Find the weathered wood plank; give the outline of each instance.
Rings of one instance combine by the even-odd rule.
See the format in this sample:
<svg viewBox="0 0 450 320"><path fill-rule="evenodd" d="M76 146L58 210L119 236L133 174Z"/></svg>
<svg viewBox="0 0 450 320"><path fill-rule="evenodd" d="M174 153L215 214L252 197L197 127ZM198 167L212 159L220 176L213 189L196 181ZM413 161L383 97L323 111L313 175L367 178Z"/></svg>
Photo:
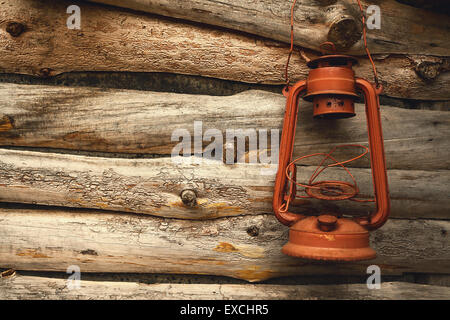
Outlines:
<svg viewBox="0 0 450 320"><path fill-rule="evenodd" d="M36 299L65 300L103 299L114 300L129 299L162 300L284 300L309 300L324 299L353 300L390 299L401 300L405 299L444 300L450 298L450 288L445 287L401 282L383 282L379 290L369 290L365 284L311 285L276 285L254 284L243 285L237 284L176 284L172 283L150 284L131 282L92 281L81 280L79 289L68 290L66 279L16 275L12 278L0 279L0 299L9 300L32 300ZM177 315L182 310L171 310L169 314Z"/></svg>
<svg viewBox="0 0 450 320"><path fill-rule="evenodd" d="M260 130L268 130L268 143L259 142L259 150L271 149L270 134L279 132L280 137L285 107L285 98L280 94L258 91L249 91L231 96L214 97L210 96L121 90L106 90L91 88L75 88L55 86L41 86L0 83L0 145L54 148L106 152L170 155L179 138L173 141L171 137L175 130L184 129L194 138L194 122L202 120L202 135L210 128L222 131L224 142L228 142L226 136L227 130L253 130L255 137ZM450 137L450 112L411 110L382 106L382 118L387 168L394 169L433 170L450 168L450 158L447 151ZM367 143L367 129L364 105L356 104L357 116L347 120L312 120L312 103L301 101L300 116L295 145L294 157L319 152L328 152L337 144ZM339 159L351 159L359 150L343 149L334 154ZM369 157L348 164L355 167L370 167ZM317 158L310 158L301 163L313 165L318 163ZM205 138L204 147L212 141ZM202 136L197 138L202 143Z"/></svg>
<svg viewBox="0 0 450 320"><path fill-rule="evenodd" d="M0 149L0 201L85 208L91 208L150 214L150 215L186 219L206 219L229 216L264 213L272 213L272 199L276 165L252 164L239 164L227 165L217 161L204 159L198 163L196 158L127 159L107 158L10 150ZM388 170L393 216L413 218L449 218L450 199L448 197L449 170L428 171L402 170ZM335 201L304 200L294 203L293 209L300 212L321 212L325 210L345 213L366 214L373 210L373 203L362 203L350 201ZM362 198L373 198L372 176L369 169L352 168L351 172L357 179ZM324 179L329 180L349 180L344 169L330 168ZM183 190L194 190L196 194L196 202L193 206L184 204L180 196ZM305 166L298 169L298 181L307 181L315 168Z"/></svg>
<svg viewBox="0 0 450 320"><path fill-rule="evenodd" d="M211 27L194 25L173 20L94 4L79 3L82 13L82 21L81 30L71 30L67 28L65 16L67 7L74 3L70 1L53 2L38 0L6 0L3 5L5 9L0 12L0 56L0 72L11 73L31 74L45 77L72 71L110 71L163 72L196 75L254 83L284 83L284 70L289 46L271 40L261 39L244 34L236 34L226 30L218 30ZM381 57L376 63L386 95L405 98L429 100L450 100L450 72L444 72L448 63L446 58L419 56L390 55ZM305 63L296 53L292 60L290 71L292 80L306 78L308 71ZM372 79L372 70L368 59L360 58L360 65L355 68L357 76ZM24 26L21 34L13 36L5 31L12 22L16 22ZM428 72L429 68L437 72Z"/></svg>
<svg viewBox="0 0 450 320"><path fill-rule="evenodd" d="M180 3L166 0L91 0L101 3L195 21L242 31L289 43L290 39L289 19L292 1L263 0L255 1L229 0L221 1L208 0L184 1ZM448 42L450 26L448 19L444 14L439 14L405 6L395 1L384 0L375 2L380 7L381 21L381 30L368 30L368 43L373 53L421 53L435 55L448 56L450 48ZM326 41L332 41L353 54L365 55L365 50L361 39L362 31L360 11L356 0L338 1L315 1L311 0L298 2L295 8L295 44L319 51L319 44ZM369 1L362 1L365 8L375 3Z"/></svg>
<svg viewBox="0 0 450 320"><path fill-rule="evenodd" d="M391 219L381 228L371 234L372 247L379 253L375 260L349 263L331 263L298 259L281 254L281 248L288 239L288 228L278 222L273 215L246 216L202 221L167 219L138 215L115 214L103 212L13 209L0 209L0 268L13 268L17 270L32 270L65 271L71 265L79 265L81 272L163 273L220 275L253 281L258 281L274 277L293 275L330 274L341 275L348 274L364 276L368 265L377 264L381 269L382 275L399 274L407 272L446 273L450 266L450 246L448 234L450 221L430 220L405 220Z"/></svg>

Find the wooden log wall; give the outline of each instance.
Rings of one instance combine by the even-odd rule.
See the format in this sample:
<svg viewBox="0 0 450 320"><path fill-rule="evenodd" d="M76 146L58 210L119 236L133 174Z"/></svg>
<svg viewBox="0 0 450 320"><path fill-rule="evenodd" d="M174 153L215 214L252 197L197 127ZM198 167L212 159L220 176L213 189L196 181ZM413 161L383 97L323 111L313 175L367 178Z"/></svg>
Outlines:
<svg viewBox="0 0 450 320"><path fill-rule="evenodd" d="M82 30L69 30L66 25L66 8L73 3L69 1L50 2L41 0L8 0L3 3L4 10L0 11L0 56L0 72L28 74L44 77L72 71L101 71L166 72L204 76L253 83L284 84L284 70L288 52L288 45L271 40L195 24L101 6L79 3L82 13ZM450 73L446 72L449 64L448 58L424 53L422 48L417 47L408 54L399 55L392 51L379 57L376 61L385 94L394 97L428 100L450 100ZM291 81L305 78L309 70L299 55L295 54L291 62ZM361 57L355 69L357 76L368 79L374 78L368 58ZM443 27L438 31L426 33L426 37L434 35L448 42L447 28ZM21 25L22 32L13 33L9 27L12 23ZM442 17L434 17L433 23L447 23ZM288 31L288 16L289 8L285 8L285 24ZM318 54L307 51L310 58ZM418 25L424 26L421 20ZM398 39L396 32L394 39Z"/></svg>
<svg viewBox="0 0 450 320"><path fill-rule="evenodd" d="M186 157L171 158L171 153L180 140L171 138L174 131L182 129L204 149L209 143L201 136L207 129L216 129L225 141L227 128L281 133L285 99L281 94L252 90L229 96L215 96L127 90L0 83L0 268L40 271L65 271L69 265L79 265L82 272L152 273L219 275L255 282L283 276L310 275L365 275L368 264L379 264L383 274L398 275L409 273L447 274L450 266L449 237L450 200L448 196L450 117L448 111L410 110L383 105L381 110L392 205L391 220L371 236L372 245L378 252L377 260L351 263L331 263L295 259L281 254L280 249L287 240L288 229L276 221L272 213L271 204L276 165L261 163L262 155L274 151L270 139L267 146L246 152L231 163L201 159L190 148ZM0 73L31 75L44 78L71 71L171 72L259 84L282 84L287 51L289 3L270 0L244 2L236 0L216 1L184 1L180 6L168 1L90 1L104 4L77 2L82 12L82 30L67 30L65 10L74 1L5 0L0 15ZM385 95L398 98L445 101L450 99L448 63L448 22L441 15L389 1L379 1L387 31L369 31L369 44L375 56ZM344 51L358 55L359 65L355 69L357 76L372 79L371 69L360 40L359 12L352 1L303 1L296 12L296 43L311 57L317 56L317 44L325 40L336 40ZM313 121L311 104L302 102L294 156L330 150L334 145L352 143L367 144L364 105L356 104L357 116L349 120ZM310 296L313 289L321 297L333 297L317 287L244 287L220 287L221 297L205 291L218 289L217 285L196 291L183 287L171 287L167 297L178 298L181 291L194 298L283 298L294 293L298 298ZM61 280L19 276L10 280L0 280L0 297L32 297L37 290L44 290L47 298L56 294L45 286L61 286ZM373 210L373 203L303 201L293 203L295 212L319 213L326 210L344 213L365 214ZM349 165L358 182L363 199L374 197L369 160L361 159ZM129 293L117 296L106 282L103 287L110 297L138 298L148 294L158 297L166 286L135 289L135 284L121 284ZM399 290L409 290L408 297L419 296L424 287L392 284L386 291L387 297L404 297ZM305 78L308 71L303 60L294 54L290 70L293 79ZM357 38L334 39L341 24L353 23ZM357 286L335 288L335 292L354 290L354 297L375 298L381 296ZM307 161L298 167L298 180L307 180L317 162ZM89 298L97 294L94 284L86 283L86 290L76 298ZM328 171L333 178L345 179L345 171L334 169ZM355 155L356 151L342 150L336 156L343 159ZM194 130L195 121L203 121L200 136ZM438 287L427 292L430 298L442 293ZM76 297L63 291L62 298ZM259 163L249 163L248 159L257 159Z"/></svg>
<svg viewBox="0 0 450 320"><path fill-rule="evenodd" d="M219 2L212 0L186 1L180 3L164 0L91 0L96 2L174 17L220 26L290 43L290 28L286 22L290 20L290 1L265 0L261 1L252 1L228 0ZM381 1L362 1L364 7L374 4L379 5L382 16L383 32L369 32L368 37L368 43L373 53L381 53L416 54L420 52L427 55L448 56L450 47L448 43L442 35L447 32L449 23L446 15L433 13L401 4L396 1L383 0ZM338 49L347 51L351 54L366 55L362 39L361 15L357 2L353 0L338 1L334 0L310 0L298 2L295 8L294 22L295 44L315 50L320 50L318 44L328 41L334 42Z"/></svg>

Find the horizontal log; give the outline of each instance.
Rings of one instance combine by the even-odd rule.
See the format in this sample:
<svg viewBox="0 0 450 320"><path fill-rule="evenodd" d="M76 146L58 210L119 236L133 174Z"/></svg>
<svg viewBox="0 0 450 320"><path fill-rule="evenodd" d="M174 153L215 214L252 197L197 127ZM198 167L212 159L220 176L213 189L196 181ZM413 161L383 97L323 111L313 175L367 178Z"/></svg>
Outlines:
<svg viewBox="0 0 450 320"><path fill-rule="evenodd" d="M30 74L45 77L72 71L106 71L161 72L196 75L252 83L284 84L284 70L289 47L285 44L261 38L256 39L246 34L239 34L202 25L194 25L170 19L88 3L79 3L82 14L81 30L68 29L64 17L67 7L74 3L70 1L53 2L38 0L6 0L4 4L5 10L0 11L0 72ZM376 60L381 81L388 96L424 100L450 100L450 76L447 58L418 55L388 55ZM290 65L291 80L305 79L309 70L299 55L295 53ZM368 79L373 79L371 64L367 58L361 58L355 69L357 76ZM11 30L11 25L15 26L18 35ZM312 52L306 53L313 58Z"/></svg>
<svg viewBox="0 0 450 320"><path fill-rule="evenodd" d="M227 165L218 161L196 158L124 159L95 157L0 149L0 201L85 208L91 208L140 213L182 219L207 219L219 217L265 213L272 213L272 199L276 165L260 164L237 164ZM450 201L447 195L450 170L427 171L407 170L388 170L393 216L412 218L449 218ZM323 201L306 199L293 204L293 210L307 213L319 213L325 210L350 214L364 215L373 210L373 203L362 203L350 201ZM369 169L352 168L351 172L357 179L361 197L368 199L373 198L372 176ZM349 180L344 170L330 167L323 179L330 180ZM298 171L298 181L306 181L312 173L315 167L301 166ZM192 190L194 194L182 195L184 190Z"/></svg>
<svg viewBox="0 0 450 320"><path fill-rule="evenodd" d="M268 143L259 140L258 147L260 151L271 150L270 134L278 132L280 137L285 107L285 97L280 94L252 90L231 96L215 97L210 96L121 90L106 90L91 88L75 88L56 86L41 86L0 83L0 146L23 146L119 153L171 155L175 145L179 143L179 138L171 139L175 130L185 130L206 147L212 140L202 137L208 129L217 129L222 133L224 142L228 142L226 136L227 130L253 130L256 137L258 131L267 130ZM383 106L381 111L387 164L388 169L438 170L450 168L450 159L446 151L450 137L450 112L412 110ZM328 152L337 144L368 144L366 118L363 104L356 104L357 117L344 120L312 120L312 103L302 101L300 105L300 116L295 145L295 157L318 152ZM352 158L359 150L344 148L333 154L340 160ZM348 164L354 167L370 167L369 157ZM194 130L194 121L202 121L200 137ZM318 163L317 158L305 159L302 164L314 165ZM258 152L247 147L246 151Z"/></svg>
<svg viewBox="0 0 450 320"><path fill-rule="evenodd" d="M0 299L7 300L86 300L120 300L124 299L129 300L135 299L142 300L287 300L329 299L348 300L352 299L365 300L393 299L398 300L417 299L444 300L450 298L449 289L445 287L401 282L383 282L379 290L369 290L366 284L310 285L280 285L248 284L244 285L236 284L179 284L173 283L149 284L133 282L88 281L81 279L79 289L68 290L66 279L16 275L12 278L0 279ZM181 310L173 309L166 314L176 316L180 314ZM214 314L221 314L217 309Z"/></svg>
<svg viewBox="0 0 450 320"><path fill-rule="evenodd" d="M92 2L102 3L210 24L246 32L289 43L290 39L289 19L292 1L263 0L257 1L227 0L223 1L203 0L177 2L164 0L93 0ZM380 8L381 30L368 30L368 45L373 53L421 53L435 55L448 56L450 48L447 40L450 36L449 31L450 24L447 16L403 5L395 1L383 0L376 3ZM365 55L365 50L361 39L362 33L361 16L357 1L353 0L341 1L323 1L311 0L298 2L295 8L295 44L319 51L320 42L331 41L335 43L342 49L354 54ZM370 1L362 1L365 9L374 3Z"/></svg>
<svg viewBox="0 0 450 320"><path fill-rule="evenodd" d="M371 234L371 245L379 253L375 260L346 263L335 263L298 259L281 254L281 248L288 240L288 228L281 224L271 215L247 216L201 221L156 218L148 216L115 214L103 212L15 209L0 209L0 268L13 268L17 270L66 271L70 265L79 265L81 273L89 272L162 273L215 275L232 277L252 281L259 281L274 277L318 274L367 276L367 266L375 264L380 267L382 275L397 275L410 272L437 273L447 273L450 266L450 246L448 234L450 221L430 220L405 220L391 219L381 228Z"/></svg>

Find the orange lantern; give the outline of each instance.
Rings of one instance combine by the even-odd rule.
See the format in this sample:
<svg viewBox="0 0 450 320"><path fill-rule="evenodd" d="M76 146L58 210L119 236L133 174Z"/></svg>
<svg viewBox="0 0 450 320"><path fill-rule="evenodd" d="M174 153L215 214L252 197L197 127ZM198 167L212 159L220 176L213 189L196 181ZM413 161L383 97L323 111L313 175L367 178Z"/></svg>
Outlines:
<svg viewBox="0 0 450 320"><path fill-rule="evenodd" d="M350 56L333 54L322 56L307 63L310 70L308 78L285 88L283 92L287 99L280 147L279 164L275 185L273 201L273 211L280 222L290 227L289 242L283 247L282 252L290 256L322 260L336 260L351 261L371 259L377 255L369 245L369 231L381 227L388 218L390 206L380 114L379 95L382 89L363 79L355 78L352 66L358 61ZM303 186L308 197L326 200L335 200L354 199L358 192L356 182L352 184L344 181L313 181L323 169L315 172L308 184L301 184L296 181L296 161L308 156L292 161L294 138L297 124L300 95L304 94L303 99L313 103L314 117L340 119L355 116L354 101L358 96L356 91L362 91L365 100L372 174L375 194L376 210L367 217L347 218L331 212L325 212L318 216L309 216L289 212L289 205L297 196L297 186ZM333 151L325 155L323 162L327 159L333 159L335 163L326 167L341 166L350 161L340 162L330 156Z"/></svg>

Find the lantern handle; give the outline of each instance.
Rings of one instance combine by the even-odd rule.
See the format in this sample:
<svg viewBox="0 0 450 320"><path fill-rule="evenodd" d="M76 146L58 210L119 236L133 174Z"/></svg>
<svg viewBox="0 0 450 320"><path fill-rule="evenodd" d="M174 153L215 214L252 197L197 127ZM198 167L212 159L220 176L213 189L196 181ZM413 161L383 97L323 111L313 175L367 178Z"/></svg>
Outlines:
<svg viewBox="0 0 450 320"><path fill-rule="evenodd" d="M288 212L288 203L295 198L295 183L291 183L288 187L289 188L288 193L286 193L287 181L285 174L286 174L286 168L292 159L293 147L293 142L295 138L295 132L297 124L298 112L298 106L300 93L306 89L307 83L305 79L296 83L292 86L288 86L283 90L283 94L287 97L286 105L280 145L279 156L278 168L275 183L273 201L273 210L278 220L285 225L289 226L301 219L304 218L304 215ZM296 178L296 171L294 168L291 174L294 182Z"/></svg>
<svg viewBox="0 0 450 320"><path fill-rule="evenodd" d="M390 210L390 203L388 183L386 168L381 120L379 99L379 95L382 91L382 87L376 87L367 80L356 78L356 87L362 91L364 95L366 106L366 112L368 131L372 174L377 210L368 217L356 218L359 223L369 230L373 230L382 226L388 218Z"/></svg>

